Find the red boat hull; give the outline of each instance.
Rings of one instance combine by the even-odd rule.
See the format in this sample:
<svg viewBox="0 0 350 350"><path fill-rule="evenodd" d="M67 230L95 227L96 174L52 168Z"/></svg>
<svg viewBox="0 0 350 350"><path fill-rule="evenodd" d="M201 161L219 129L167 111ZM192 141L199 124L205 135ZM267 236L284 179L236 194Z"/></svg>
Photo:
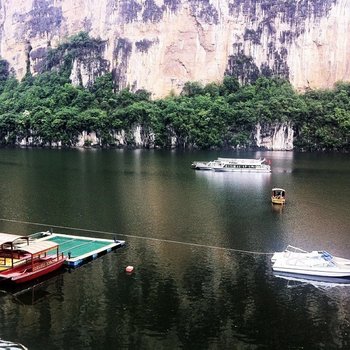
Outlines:
<svg viewBox="0 0 350 350"><path fill-rule="evenodd" d="M0 273L0 277L6 281L12 282L18 284L28 282L32 280L43 276L48 274L61 268L67 258L63 257L58 260L54 261L48 261L42 264L42 268L37 268L32 272L30 266L26 269L22 267L21 271L16 272L6 271L1 274Z"/></svg>

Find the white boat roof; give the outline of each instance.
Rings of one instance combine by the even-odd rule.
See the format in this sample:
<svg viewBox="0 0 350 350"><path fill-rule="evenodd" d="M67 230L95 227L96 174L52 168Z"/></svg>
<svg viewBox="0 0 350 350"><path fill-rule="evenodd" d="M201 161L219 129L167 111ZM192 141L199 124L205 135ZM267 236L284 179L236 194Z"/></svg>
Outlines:
<svg viewBox="0 0 350 350"><path fill-rule="evenodd" d="M281 188L272 188L272 191L285 191L285 189Z"/></svg>
<svg viewBox="0 0 350 350"><path fill-rule="evenodd" d="M220 158L220 156L217 160L219 161L234 162L248 164L260 164L265 161L265 158L261 159L252 159L234 158Z"/></svg>
<svg viewBox="0 0 350 350"><path fill-rule="evenodd" d="M46 251L51 250L59 246L58 245L58 244L54 242L44 240L46 241L39 241L31 243L20 248L19 249L19 250L30 253L31 254L35 254Z"/></svg>
<svg viewBox="0 0 350 350"><path fill-rule="evenodd" d="M24 238L24 236L17 235L4 233L0 233L0 245L1 245L5 243L10 243L20 238Z"/></svg>

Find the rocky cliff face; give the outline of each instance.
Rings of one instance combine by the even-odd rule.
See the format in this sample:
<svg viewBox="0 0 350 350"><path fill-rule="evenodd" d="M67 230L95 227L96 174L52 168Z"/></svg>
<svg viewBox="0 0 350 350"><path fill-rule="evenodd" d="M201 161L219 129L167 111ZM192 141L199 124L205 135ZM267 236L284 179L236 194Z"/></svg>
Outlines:
<svg viewBox="0 0 350 350"><path fill-rule="evenodd" d="M260 148L264 148L270 150L293 150L293 143L294 131L292 125L289 123L275 123L271 125L266 124L262 126L258 123L255 130L254 138L256 142L256 146Z"/></svg>
<svg viewBox="0 0 350 350"><path fill-rule="evenodd" d="M164 96L172 91L179 92L186 81L199 81L205 84L214 81L221 81L225 73L231 74L243 81L252 80L259 72L266 75L277 74L288 78L297 89L332 86L337 80L350 80L350 36L345 34L350 33L350 0L129 0L0 0L0 56L7 60L20 79L29 69L33 74L44 69L43 62L49 51L64 42L66 38L81 31L89 33L90 37L98 38L100 46L86 49L86 55L74 61L71 78L76 83L87 84L105 71L112 71L117 85L121 88L129 86L134 90L145 89L152 92L154 97Z"/></svg>
<svg viewBox="0 0 350 350"><path fill-rule="evenodd" d="M271 150L289 151L293 150L293 140L294 132L291 123L275 123L272 125L266 124L262 126L258 123L251 137L250 147ZM155 134L148 128L143 128L140 124L135 124L133 128L127 132L123 130L116 132L112 135L115 142L115 147L148 148L155 148ZM95 132L89 132L84 131L79 137L75 147L103 147L102 141ZM63 142L56 142L49 144L41 139L36 139L32 137L20 138L18 136L16 144L23 147L43 146L46 147L61 147ZM175 135L171 136L171 148L186 148L186 143ZM238 145L237 149L241 148Z"/></svg>

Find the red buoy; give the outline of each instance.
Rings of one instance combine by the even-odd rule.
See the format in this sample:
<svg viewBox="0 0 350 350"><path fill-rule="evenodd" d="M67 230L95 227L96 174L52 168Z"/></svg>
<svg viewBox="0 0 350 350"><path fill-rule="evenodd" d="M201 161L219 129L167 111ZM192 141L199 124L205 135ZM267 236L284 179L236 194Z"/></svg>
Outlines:
<svg viewBox="0 0 350 350"><path fill-rule="evenodd" d="M132 273L134 271L134 267L129 265L129 266L126 267L125 270L127 273Z"/></svg>

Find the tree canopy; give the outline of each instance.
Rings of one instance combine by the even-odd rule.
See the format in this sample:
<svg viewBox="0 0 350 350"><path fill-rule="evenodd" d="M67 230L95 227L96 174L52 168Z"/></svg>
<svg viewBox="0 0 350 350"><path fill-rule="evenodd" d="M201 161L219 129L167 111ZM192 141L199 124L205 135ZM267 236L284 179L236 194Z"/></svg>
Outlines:
<svg viewBox="0 0 350 350"><path fill-rule="evenodd" d="M138 126L154 134L154 143L156 147L169 147L176 138L178 147L217 148L228 147L254 147L253 137L257 123L268 125L279 123L290 123L295 131L294 143L297 149L310 150L328 150L349 151L350 119L350 83L338 82L333 89L323 90L311 90L303 94L296 92L288 81L274 77L259 77L252 83L240 85L237 79L232 76L225 76L221 82L211 83L205 86L198 82L187 82L179 96L172 94L165 98L156 100L150 100L150 92L143 90L132 92L129 88L116 92L111 72L97 78L93 84L87 87L72 85L67 74L63 74L58 70L50 70L34 76L28 75L19 83L9 71L9 66L4 60L0 60L0 145L14 145L22 140L31 138L32 145L51 145L58 142L67 147L75 146L82 132L96 132L102 146L117 146L113 135L124 130L128 145L133 145L132 129ZM73 39L73 48L77 49L89 40L84 35ZM98 46L102 43L94 41L91 45Z"/></svg>

